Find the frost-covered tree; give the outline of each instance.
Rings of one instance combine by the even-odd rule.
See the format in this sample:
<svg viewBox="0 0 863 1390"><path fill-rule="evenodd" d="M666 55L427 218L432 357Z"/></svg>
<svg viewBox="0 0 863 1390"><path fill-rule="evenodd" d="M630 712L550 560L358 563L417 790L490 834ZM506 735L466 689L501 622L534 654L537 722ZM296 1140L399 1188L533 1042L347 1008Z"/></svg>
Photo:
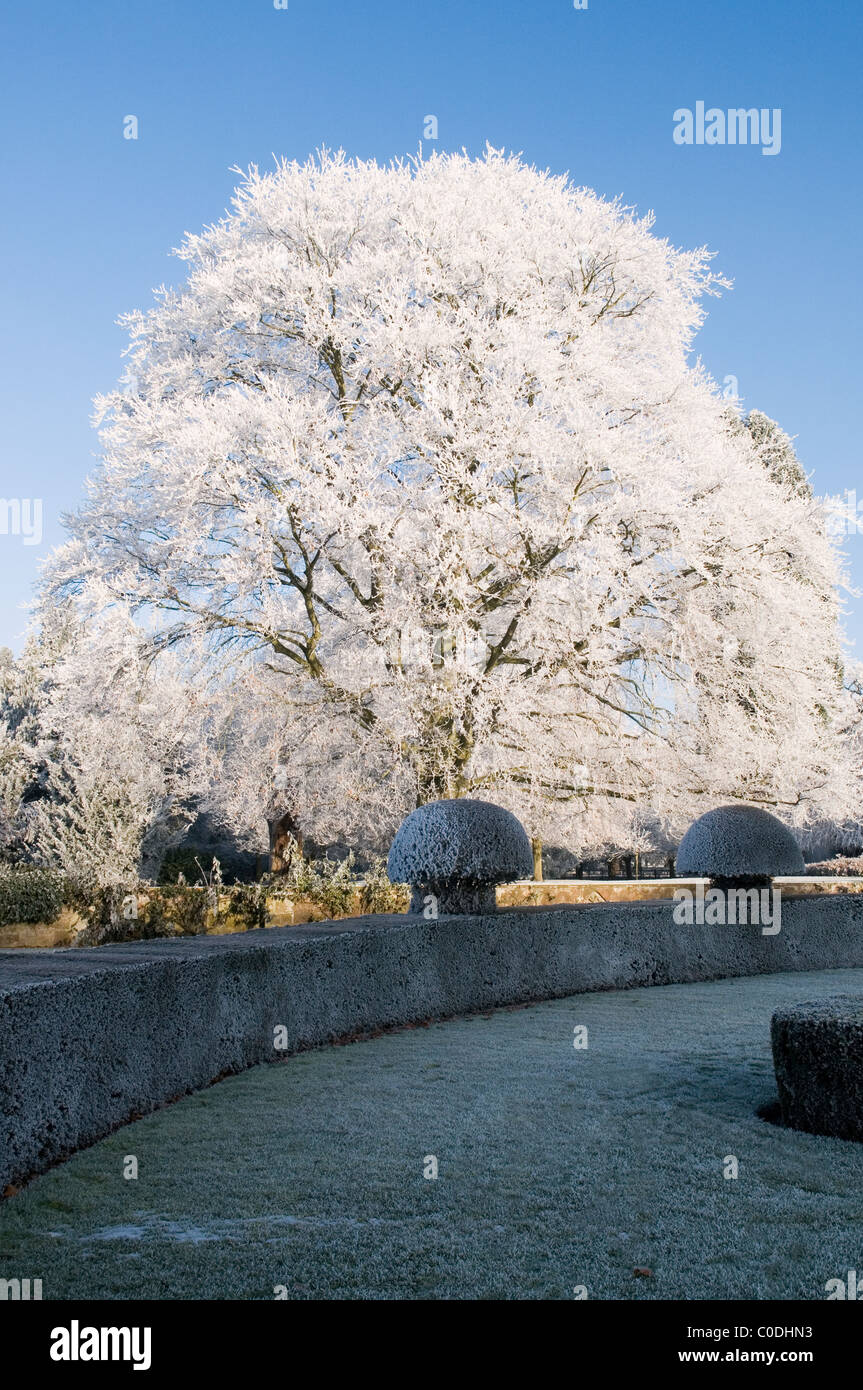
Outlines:
<svg viewBox="0 0 863 1390"><path fill-rule="evenodd" d="M45 747L45 794L35 805L33 832L38 860L106 882L137 877L155 878L165 852L180 842L194 819L210 773L200 697L169 656L153 668L149 644L124 611L111 607L105 619L78 633L52 668L50 690L41 715Z"/></svg>
<svg viewBox="0 0 863 1390"><path fill-rule="evenodd" d="M145 636L117 607L110 607L106 618L85 628L69 614L45 612L19 663L7 655L0 664L0 800L6 832L5 857L53 867L103 883L155 875L165 851L182 839L208 786L207 746L196 689L163 659L155 671Z"/></svg>
<svg viewBox="0 0 863 1390"><path fill-rule="evenodd" d="M703 802L737 796L777 804L800 817L833 802L840 687L826 654L836 648L838 560L809 491L777 487L753 434L728 429L724 400L690 352L706 296L722 288L705 250L679 252L621 205L490 150L481 160L451 154L384 167L335 155L247 174L228 216L181 247L189 278L147 312L129 316L129 372L119 389L97 403L104 457L52 570L52 593L75 593L85 617L115 602L156 623L165 649L194 653L239 700L223 750L238 770L235 804L271 803L273 777L312 833L383 834L419 799L470 794L511 805L533 833L620 843L636 812L684 826Z"/></svg>
<svg viewBox="0 0 863 1390"><path fill-rule="evenodd" d="M39 709L41 701L41 681L33 657L32 643L20 661L16 662L9 648L0 649L0 861L15 862L27 858L27 805L39 791Z"/></svg>

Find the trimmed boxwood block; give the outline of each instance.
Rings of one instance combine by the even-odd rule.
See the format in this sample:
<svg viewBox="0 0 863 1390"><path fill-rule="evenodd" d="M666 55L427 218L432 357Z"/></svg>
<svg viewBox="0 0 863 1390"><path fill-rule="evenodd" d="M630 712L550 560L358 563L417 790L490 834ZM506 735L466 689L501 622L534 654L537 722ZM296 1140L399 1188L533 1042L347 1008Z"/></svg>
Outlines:
<svg viewBox="0 0 863 1390"><path fill-rule="evenodd" d="M806 873L802 853L790 830L774 816L763 809L740 804L717 808L701 816L688 829L680 845L676 860L677 877L706 877L720 882L759 883L777 876L797 876Z"/></svg>
<svg viewBox="0 0 863 1390"><path fill-rule="evenodd" d="M839 995L815 1002L794 1005L775 1011L771 1023L771 1041L783 1123L793 1128L815 1134L863 1142L863 996Z"/></svg>
<svg viewBox="0 0 863 1390"><path fill-rule="evenodd" d="M495 885L534 875L531 844L522 825L512 813L496 805L473 799L454 799L429 802L408 815L399 827L390 850L387 867L391 882L411 884L412 894L409 912L422 914L427 894L436 897L438 913L470 913L495 911Z"/></svg>

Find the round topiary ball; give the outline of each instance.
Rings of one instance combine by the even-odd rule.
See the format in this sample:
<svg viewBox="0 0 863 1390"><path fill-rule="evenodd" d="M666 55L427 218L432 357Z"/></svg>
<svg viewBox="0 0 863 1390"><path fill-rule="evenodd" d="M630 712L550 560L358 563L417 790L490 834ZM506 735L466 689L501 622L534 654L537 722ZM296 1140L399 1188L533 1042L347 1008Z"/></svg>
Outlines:
<svg viewBox="0 0 863 1390"><path fill-rule="evenodd" d="M759 884L778 876L802 875L805 871L802 853L790 830L772 814L761 808L735 804L714 809L698 818L687 830L677 853L676 870L678 877L706 877L720 883Z"/></svg>
<svg viewBox="0 0 863 1390"><path fill-rule="evenodd" d="M409 814L398 829L389 852L387 868L391 882L410 884L412 891L410 913L423 913L425 897L434 894L438 914L495 911L495 884L533 876L533 856L526 830L512 813L494 804L472 799L454 799L429 802Z"/></svg>

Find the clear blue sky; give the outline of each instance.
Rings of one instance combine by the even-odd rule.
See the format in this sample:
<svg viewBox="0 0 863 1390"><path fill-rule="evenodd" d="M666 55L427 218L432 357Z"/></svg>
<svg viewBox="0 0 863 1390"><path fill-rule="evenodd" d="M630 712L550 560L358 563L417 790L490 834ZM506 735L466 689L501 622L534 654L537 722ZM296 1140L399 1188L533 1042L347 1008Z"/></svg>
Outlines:
<svg viewBox="0 0 863 1390"><path fill-rule="evenodd" d="M764 409L797 438L798 451L820 492L862 491L859 436L861 353L861 181L860 118L863 6L855 0L592 0L584 11L563 0L294 0L282 11L269 0L89 0L82 4L25 5L20 1L0 33L3 292L0 497L44 499L44 538L40 546L0 534L0 641L18 649L38 560L61 538L60 513L75 506L98 449L89 421L91 396L116 382L124 336L114 323L120 312L148 305L152 287L182 278L169 249L222 214L236 180L229 166L270 165L272 154L303 158L322 144L381 160L418 150L427 115L438 117L438 148L481 152L487 140L657 216L657 231L681 246L709 245L736 287L712 306L698 348L715 377L736 376L746 406ZM782 151L771 158L752 146L679 146L673 142L673 112L701 101L719 108L782 108ZM863 588L863 534L847 539L856 581ZM863 599L848 626L863 654ZM127 115L138 116L139 139L122 138Z"/></svg>

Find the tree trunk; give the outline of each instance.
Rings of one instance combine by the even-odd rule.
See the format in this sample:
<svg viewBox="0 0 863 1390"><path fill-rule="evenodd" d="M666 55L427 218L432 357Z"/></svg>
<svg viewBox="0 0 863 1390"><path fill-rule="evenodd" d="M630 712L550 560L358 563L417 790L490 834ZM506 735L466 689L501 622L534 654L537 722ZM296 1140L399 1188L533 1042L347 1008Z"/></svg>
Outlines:
<svg viewBox="0 0 863 1390"><path fill-rule="evenodd" d="M292 860L297 854L302 855L303 849L303 836L290 812L283 812L275 818L268 821L270 850L269 855L270 872L277 873L287 871Z"/></svg>
<svg viewBox="0 0 863 1390"><path fill-rule="evenodd" d="M543 850L543 843L541 839L537 838L533 838L531 842L533 854L534 870L534 881L540 882L543 881L543 864L542 860Z"/></svg>

